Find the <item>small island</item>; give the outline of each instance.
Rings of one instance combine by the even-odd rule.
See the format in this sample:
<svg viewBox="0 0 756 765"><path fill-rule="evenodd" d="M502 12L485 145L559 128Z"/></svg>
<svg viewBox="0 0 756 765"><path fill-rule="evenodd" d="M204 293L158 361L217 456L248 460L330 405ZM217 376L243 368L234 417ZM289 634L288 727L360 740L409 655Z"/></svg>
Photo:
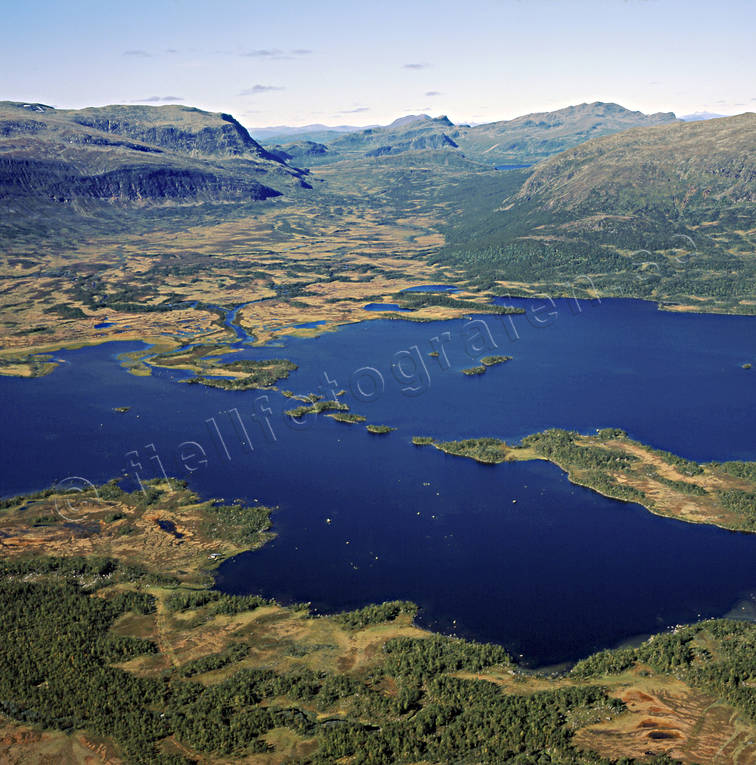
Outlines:
<svg viewBox="0 0 756 765"><path fill-rule="evenodd" d="M350 424L356 424L366 422L366 417L357 414L337 412L337 413L325 415L338 422Z"/></svg>
<svg viewBox="0 0 756 765"><path fill-rule="evenodd" d="M310 397L310 402L286 411L285 412L286 415L293 418L299 418L308 414L319 414L323 412L336 411L340 411L345 412L349 410L349 406L340 402L332 400L313 400L314 397Z"/></svg>
<svg viewBox="0 0 756 765"><path fill-rule="evenodd" d="M397 428L383 425L378 425L368 424L366 427L367 431L373 434L386 434L395 430Z"/></svg>
<svg viewBox="0 0 756 765"><path fill-rule="evenodd" d="M489 367L501 364L511 360L512 358L511 356L503 355L491 355L481 358L481 364L486 367Z"/></svg>
<svg viewBox="0 0 756 765"><path fill-rule="evenodd" d="M217 357L237 351L223 344L213 343L205 343L173 351L164 351L156 354L139 356L139 362L149 375L151 367L187 370L193 372L195 376L182 381L189 384L200 384L210 387L229 390L269 389L281 380L288 378L289 374L297 369L297 365L289 360L276 358L259 360L243 359L224 361ZM131 359L130 363L135 363L135 359Z"/></svg>
<svg viewBox="0 0 756 765"><path fill-rule="evenodd" d="M288 377L291 372L297 369L297 365L287 359L270 359L261 361L245 360L240 360L224 363L217 363L208 369L222 376L214 376L210 377L203 375L188 379L186 383L194 383L227 390L238 390L261 389L269 388L279 381ZM228 373L234 376L227 378Z"/></svg>
<svg viewBox="0 0 756 765"><path fill-rule="evenodd" d="M490 355L481 358L480 365L478 365L468 368L462 370L463 374L470 376L484 375L488 368L494 366L510 361L513 357L502 355Z"/></svg>

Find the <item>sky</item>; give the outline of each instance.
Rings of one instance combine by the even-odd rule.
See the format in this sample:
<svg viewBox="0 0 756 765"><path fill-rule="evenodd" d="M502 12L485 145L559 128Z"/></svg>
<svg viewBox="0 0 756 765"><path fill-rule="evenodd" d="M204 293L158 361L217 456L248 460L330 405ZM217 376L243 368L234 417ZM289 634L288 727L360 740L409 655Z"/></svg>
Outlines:
<svg viewBox="0 0 756 765"><path fill-rule="evenodd" d="M378 3L340 0L270 0L266 2L231 0L132 0L128 3L84 0L2 0L3 44L0 48L0 100L39 102L65 109L117 103L182 104L231 113L247 127L320 123L331 125L385 124L405 114L447 115L454 122L488 122L590 101L612 101L643 112L674 111L678 116L703 111L726 115L756 110L756 2L752 0L527 0L384 0Z"/></svg>

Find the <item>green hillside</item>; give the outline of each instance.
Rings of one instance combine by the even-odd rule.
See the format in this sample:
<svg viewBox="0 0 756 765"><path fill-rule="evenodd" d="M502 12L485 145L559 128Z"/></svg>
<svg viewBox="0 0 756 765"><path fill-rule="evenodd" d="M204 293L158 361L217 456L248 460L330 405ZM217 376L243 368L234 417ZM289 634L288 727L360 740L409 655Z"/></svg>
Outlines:
<svg viewBox="0 0 756 765"><path fill-rule="evenodd" d="M100 222L117 227L125 206L143 208L214 201L257 201L288 193L302 185L301 172L284 164L260 147L233 117L182 107L115 106L80 110L57 110L44 105L0 102L0 233L9 240L21 236L43 236L62 229L85 231Z"/></svg>
<svg viewBox="0 0 756 765"><path fill-rule="evenodd" d="M697 297L702 309L756 312L756 259L752 243L756 205L756 168L752 151L756 138L756 114L746 114L730 118L634 129L615 135L594 139L543 162L528 173L520 171L521 187L504 191L496 206L491 205L496 183L488 180L488 197L481 195L450 222L440 262L464 266L480 283L490 285L499 280L536 282L569 291L578 277L584 287L592 283L604 294L623 295L686 303ZM506 173L514 184L516 176Z"/></svg>
<svg viewBox="0 0 756 765"><path fill-rule="evenodd" d="M474 159L496 165L513 164L532 164L552 155L596 137L620 132L632 128L677 122L672 112L647 115L637 111L632 111L614 103L595 102L576 105L550 112L529 114L510 120L468 127L460 127L449 134L465 154Z"/></svg>

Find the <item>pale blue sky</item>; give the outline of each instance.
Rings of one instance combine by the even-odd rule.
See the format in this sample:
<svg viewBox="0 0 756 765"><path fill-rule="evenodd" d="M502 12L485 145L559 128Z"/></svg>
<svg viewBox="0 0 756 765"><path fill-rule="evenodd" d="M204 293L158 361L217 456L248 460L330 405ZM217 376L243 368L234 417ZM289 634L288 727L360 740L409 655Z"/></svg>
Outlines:
<svg viewBox="0 0 756 765"><path fill-rule="evenodd" d="M4 0L2 14L4 30L0 58L0 99L37 101L63 107L139 102L160 104L174 101L233 114L248 126L315 123L360 125L386 122L408 113L447 114L454 122L483 122L595 100L612 101L643 112L674 111L679 115L702 110L730 114L756 110L755 52L756 2L747 0L492 0L347 2L343 0L254 2L177 0L92 1Z"/></svg>

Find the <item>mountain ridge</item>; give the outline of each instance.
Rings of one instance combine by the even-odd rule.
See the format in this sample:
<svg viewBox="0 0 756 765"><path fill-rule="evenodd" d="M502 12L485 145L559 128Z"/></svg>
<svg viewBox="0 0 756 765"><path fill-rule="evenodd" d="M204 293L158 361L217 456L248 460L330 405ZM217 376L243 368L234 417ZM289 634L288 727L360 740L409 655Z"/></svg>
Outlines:
<svg viewBox="0 0 756 765"><path fill-rule="evenodd" d="M210 201L261 200L280 195L304 184L303 173L262 148L233 116L182 106L125 106L95 107L79 110L58 110L43 104L0 102L0 201L18 201L19 196L31 205L54 206L97 202L148 205Z"/></svg>
<svg viewBox="0 0 756 765"><path fill-rule="evenodd" d="M455 125L446 115L432 117L426 114L405 115L384 126L373 126L336 134L324 132L317 138L308 134L308 139L327 145L328 151L306 159L311 166L362 157L374 157L427 149L457 150L470 159L487 165L532 164L596 136L614 133L635 127L678 122L673 112L659 112L649 115L634 111L612 102L593 102L573 105L550 112L534 112L511 119L471 126L462 124Z"/></svg>

